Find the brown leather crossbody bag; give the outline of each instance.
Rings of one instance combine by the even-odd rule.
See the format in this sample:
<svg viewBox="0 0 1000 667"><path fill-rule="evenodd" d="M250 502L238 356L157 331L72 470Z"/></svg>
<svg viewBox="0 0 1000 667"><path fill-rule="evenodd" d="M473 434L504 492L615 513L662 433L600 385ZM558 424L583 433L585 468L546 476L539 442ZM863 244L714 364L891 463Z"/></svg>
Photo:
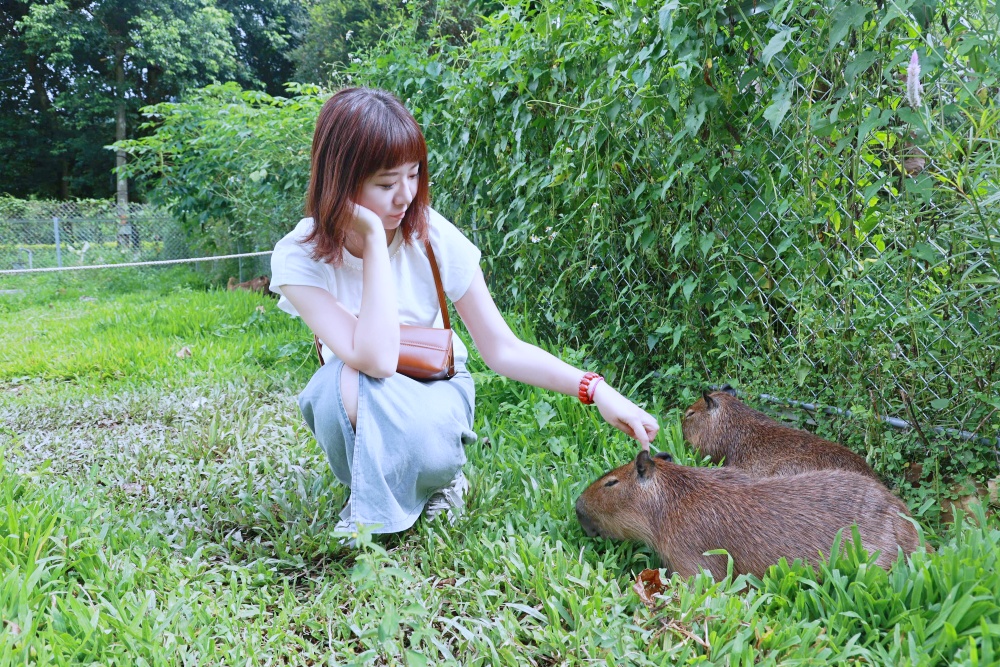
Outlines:
<svg viewBox="0 0 1000 667"><path fill-rule="evenodd" d="M447 305L438 267L431 244L425 240L424 245L430 262L443 319L443 329L400 324L400 349L396 372L421 381L449 379L455 375L453 337ZM317 335L313 337L321 367L324 363L321 344Z"/></svg>

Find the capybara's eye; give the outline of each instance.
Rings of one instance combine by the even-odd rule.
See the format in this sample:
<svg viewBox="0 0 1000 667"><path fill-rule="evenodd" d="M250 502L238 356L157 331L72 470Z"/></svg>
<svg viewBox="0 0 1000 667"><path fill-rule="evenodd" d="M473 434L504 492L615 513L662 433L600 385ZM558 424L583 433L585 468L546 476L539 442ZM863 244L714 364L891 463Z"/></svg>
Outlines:
<svg viewBox="0 0 1000 667"><path fill-rule="evenodd" d="M604 486L606 487L610 487L618 483L619 480L615 479L612 479L607 482L606 482Z"/></svg>
<svg viewBox="0 0 1000 667"><path fill-rule="evenodd" d="M685 415L685 419L691 417L695 412L693 409L689 409L686 413Z"/></svg>

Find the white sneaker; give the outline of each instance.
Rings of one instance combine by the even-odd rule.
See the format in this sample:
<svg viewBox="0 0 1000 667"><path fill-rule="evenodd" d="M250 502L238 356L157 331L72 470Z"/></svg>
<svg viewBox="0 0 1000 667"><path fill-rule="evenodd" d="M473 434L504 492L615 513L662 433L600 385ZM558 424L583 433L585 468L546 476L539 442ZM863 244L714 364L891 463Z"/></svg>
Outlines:
<svg viewBox="0 0 1000 667"><path fill-rule="evenodd" d="M439 490L432 495L425 506L424 515L426 520L432 520L440 514L445 511L449 524L453 524L464 508L464 496L470 487L464 474L460 471L449 485Z"/></svg>
<svg viewBox="0 0 1000 667"><path fill-rule="evenodd" d="M352 533L356 531L356 527L350 519L351 514L350 503L350 496L340 514L341 518L334 526L334 531L340 533ZM355 539L346 537L339 538L339 544L352 549L356 547L357 543Z"/></svg>

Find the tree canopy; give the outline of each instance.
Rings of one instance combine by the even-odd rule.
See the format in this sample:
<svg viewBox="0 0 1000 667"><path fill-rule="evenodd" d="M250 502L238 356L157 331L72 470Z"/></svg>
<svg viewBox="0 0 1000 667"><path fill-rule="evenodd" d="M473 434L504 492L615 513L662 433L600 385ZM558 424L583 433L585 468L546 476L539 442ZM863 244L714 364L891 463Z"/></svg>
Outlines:
<svg viewBox="0 0 1000 667"><path fill-rule="evenodd" d="M123 105L128 136L135 135L141 107L177 98L186 91L213 83L231 80L278 93L294 67L288 55L295 47L306 14L299 0L256 0L242 3L235 0L42 0L0 0L0 78L0 149L7 158L0 166L0 190L16 196L109 196L114 190L114 154L103 147L122 137L116 134L116 114Z"/></svg>

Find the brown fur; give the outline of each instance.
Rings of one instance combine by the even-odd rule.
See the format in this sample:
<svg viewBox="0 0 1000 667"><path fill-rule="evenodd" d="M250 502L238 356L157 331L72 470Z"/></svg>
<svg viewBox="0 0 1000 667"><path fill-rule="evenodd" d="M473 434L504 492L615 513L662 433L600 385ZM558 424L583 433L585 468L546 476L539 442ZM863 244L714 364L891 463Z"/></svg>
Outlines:
<svg viewBox="0 0 1000 667"><path fill-rule="evenodd" d="M727 560L724 555L706 556L703 552L723 548L732 556L735 574L751 573L760 576L781 558L815 561L820 554L829 555L837 530L844 529L843 542L851 541L850 525L857 524L864 547L870 553L880 551L876 564L887 569L897 558L897 545L908 555L919 547L918 535L905 505L878 482L853 472L835 470L810 472L790 477L743 481L724 469L685 467L641 451L635 460L604 475L583 491L576 504L577 516L587 535L623 540L638 540L650 545L671 568L686 577L704 568L718 580L726 575Z"/></svg>
<svg viewBox="0 0 1000 667"><path fill-rule="evenodd" d="M227 286L228 291L243 290L265 294L269 294L269 287L270 279L268 275L263 275L238 284L235 277L230 277Z"/></svg>
<svg viewBox="0 0 1000 667"><path fill-rule="evenodd" d="M738 467L755 479L777 476L788 476L810 471L839 469L857 472L877 480L878 478L862 457L843 446L805 431L786 426L747 406L734 396L724 390L706 394L688 409L682 423L684 437L700 452L716 462L724 461L724 465Z"/></svg>

